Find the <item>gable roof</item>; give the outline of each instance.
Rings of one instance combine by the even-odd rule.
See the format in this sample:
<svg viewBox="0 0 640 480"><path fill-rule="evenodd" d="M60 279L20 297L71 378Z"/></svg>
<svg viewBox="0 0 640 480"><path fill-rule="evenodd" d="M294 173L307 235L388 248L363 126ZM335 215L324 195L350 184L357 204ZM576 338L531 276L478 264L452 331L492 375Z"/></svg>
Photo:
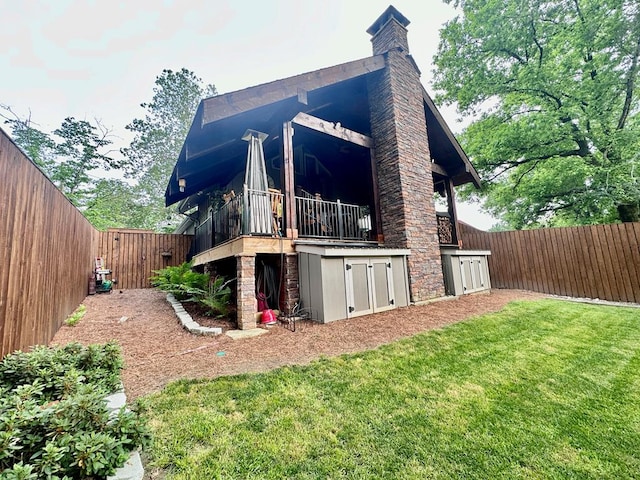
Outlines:
<svg viewBox="0 0 640 480"><path fill-rule="evenodd" d="M385 59L383 55L377 55L329 67L233 92L222 95L210 97L202 101L202 126L242 112L277 102L289 98L296 97L301 94L382 69L385 67Z"/></svg>
<svg viewBox="0 0 640 480"><path fill-rule="evenodd" d="M206 173L215 170L221 160L209 158L217 152L228 151L234 146L246 149L244 142L239 142L239 138L247 127L247 119L253 122L275 122L280 129L283 121L288 121L305 108L308 96L326 90L348 84L358 78L365 78L386 67L386 55L372 56L224 94L203 99L200 103L165 192L166 206L171 205L196 193L206 187ZM422 91L431 150L435 155L433 159L446 170L455 185L472 182L479 188L480 178L423 86ZM186 187L180 188L177 181L183 177L186 181ZM250 128L258 128L256 124Z"/></svg>

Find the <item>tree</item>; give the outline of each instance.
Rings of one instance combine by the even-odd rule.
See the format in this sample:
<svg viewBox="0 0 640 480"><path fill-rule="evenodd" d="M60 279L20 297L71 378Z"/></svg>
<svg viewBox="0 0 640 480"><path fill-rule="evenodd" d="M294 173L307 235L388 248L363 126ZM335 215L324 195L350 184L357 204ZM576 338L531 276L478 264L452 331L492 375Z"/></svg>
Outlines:
<svg viewBox="0 0 640 480"><path fill-rule="evenodd" d="M4 118L6 123L10 128L12 132L12 138L24 151L27 155L49 178L53 174L55 151L55 143L48 134L41 131L34 126L31 120L31 114L25 119L22 118L12 110L10 106L0 104L0 109L4 111L0 113L0 117Z"/></svg>
<svg viewBox="0 0 640 480"><path fill-rule="evenodd" d="M102 152L112 143L108 137L110 132L97 121L97 127L84 120L77 120L72 117L67 117L62 123L60 127L52 132L62 140L56 144L55 151L58 157L55 168L50 178L67 197L78 207L84 207L86 198L92 186L91 172L100 168L106 170L122 167L124 163L109 156L107 152Z"/></svg>
<svg viewBox="0 0 640 480"><path fill-rule="evenodd" d="M34 127L30 117L22 119L8 106L0 105L4 112L0 114L11 128L14 141L23 149L28 156L71 201L82 210L86 207L86 202L93 187L92 174L96 174L98 170L108 170L125 166L125 161L111 158L108 148L111 143L110 132L97 120L95 125L85 120L78 120L68 116L54 132L53 136Z"/></svg>
<svg viewBox="0 0 640 480"><path fill-rule="evenodd" d="M216 94L215 86L210 84L202 87L202 80L189 70L184 68L178 71L165 70L156 78L152 102L140 104L146 111L145 119L134 119L126 128L134 133L135 137L128 148L123 148L122 152L129 160L128 176L138 179L137 193L138 200L146 212L143 227L159 230L170 228L178 223L179 217L164 207L164 193L174 166L190 126L196 109L201 99Z"/></svg>
<svg viewBox="0 0 640 480"><path fill-rule="evenodd" d="M137 202L135 188L122 180L114 179L100 179L92 183L92 187L87 193L84 207L82 213L97 229L102 230L109 228L137 228L144 223L144 212L142 206Z"/></svg>
<svg viewBox="0 0 640 480"><path fill-rule="evenodd" d="M444 0L461 10L460 15L445 25L435 60L435 88L439 91L438 99L448 103L457 102L460 113L478 117L463 133L462 143L486 183L483 193L486 208L513 228L553 225L587 224L611 221L638 221L640 199L640 105L638 84L640 67L640 6L636 0Z"/></svg>

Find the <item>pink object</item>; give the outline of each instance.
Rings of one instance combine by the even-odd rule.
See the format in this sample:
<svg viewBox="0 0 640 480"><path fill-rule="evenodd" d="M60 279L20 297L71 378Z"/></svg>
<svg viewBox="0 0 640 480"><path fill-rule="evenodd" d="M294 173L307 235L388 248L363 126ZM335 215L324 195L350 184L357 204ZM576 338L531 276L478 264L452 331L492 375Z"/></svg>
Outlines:
<svg viewBox="0 0 640 480"><path fill-rule="evenodd" d="M264 311L268 309L268 305L266 299L266 297L264 293L261 292L257 294L257 297L258 311Z"/></svg>
<svg viewBox="0 0 640 480"><path fill-rule="evenodd" d="M275 324L277 321L273 312L271 309L266 309L262 312L261 323L262 324L268 325Z"/></svg>

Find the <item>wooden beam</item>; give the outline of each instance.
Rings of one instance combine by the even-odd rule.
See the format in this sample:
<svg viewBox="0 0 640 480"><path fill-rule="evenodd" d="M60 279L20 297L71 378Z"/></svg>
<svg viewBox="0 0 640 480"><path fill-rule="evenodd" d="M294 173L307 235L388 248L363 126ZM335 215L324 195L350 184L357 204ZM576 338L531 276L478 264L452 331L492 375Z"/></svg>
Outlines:
<svg viewBox="0 0 640 480"><path fill-rule="evenodd" d="M229 93L210 97L202 101L202 120L201 127L207 124L266 105L297 96L300 88L309 92L319 88L331 85L379 70L383 69L386 64L384 55L377 55L314 71Z"/></svg>
<svg viewBox="0 0 640 480"><path fill-rule="evenodd" d="M339 123L335 124L329 121L300 112L292 120L292 122L311 129L361 146L367 148L373 148L373 141L370 137L343 127Z"/></svg>
<svg viewBox="0 0 640 480"><path fill-rule="evenodd" d="M431 171L434 173L440 174L441 175L447 177L449 176L446 170L440 165L436 163L432 162L431 165Z"/></svg>
<svg viewBox="0 0 640 480"><path fill-rule="evenodd" d="M459 229L457 211L455 199L455 192L453 182L451 178L447 177L445 180L445 186L448 203L448 212L450 216L450 220L452 225L452 243L459 244L459 237L458 233Z"/></svg>
<svg viewBox="0 0 640 480"><path fill-rule="evenodd" d="M194 256L193 261L194 266L203 265L207 263L239 255L252 255L265 253L270 254L276 254L283 253L288 254L295 253L295 249L293 243L290 239L284 239L265 237L260 237L242 236L233 240L212 248Z"/></svg>
<svg viewBox="0 0 640 480"><path fill-rule="evenodd" d="M286 233L286 238L297 238L296 210L295 208L294 161L293 138L294 132L292 122L285 122L283 125L283 171L284 185Z"/></svg>

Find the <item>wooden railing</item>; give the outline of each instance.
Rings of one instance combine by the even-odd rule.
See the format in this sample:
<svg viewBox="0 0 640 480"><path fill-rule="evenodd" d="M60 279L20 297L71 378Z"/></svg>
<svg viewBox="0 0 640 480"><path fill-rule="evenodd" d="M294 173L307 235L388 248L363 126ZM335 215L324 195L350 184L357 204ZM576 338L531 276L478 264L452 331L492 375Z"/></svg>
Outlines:
<svg viewBox="0 0 640 480"><path fill-rule="evenodd" d="M368 240L372 229L369 208L361 206L341 203L339 200L334 202L314 198L296 197L297 222L299 237L306 237L354 240Z"/></svg>

